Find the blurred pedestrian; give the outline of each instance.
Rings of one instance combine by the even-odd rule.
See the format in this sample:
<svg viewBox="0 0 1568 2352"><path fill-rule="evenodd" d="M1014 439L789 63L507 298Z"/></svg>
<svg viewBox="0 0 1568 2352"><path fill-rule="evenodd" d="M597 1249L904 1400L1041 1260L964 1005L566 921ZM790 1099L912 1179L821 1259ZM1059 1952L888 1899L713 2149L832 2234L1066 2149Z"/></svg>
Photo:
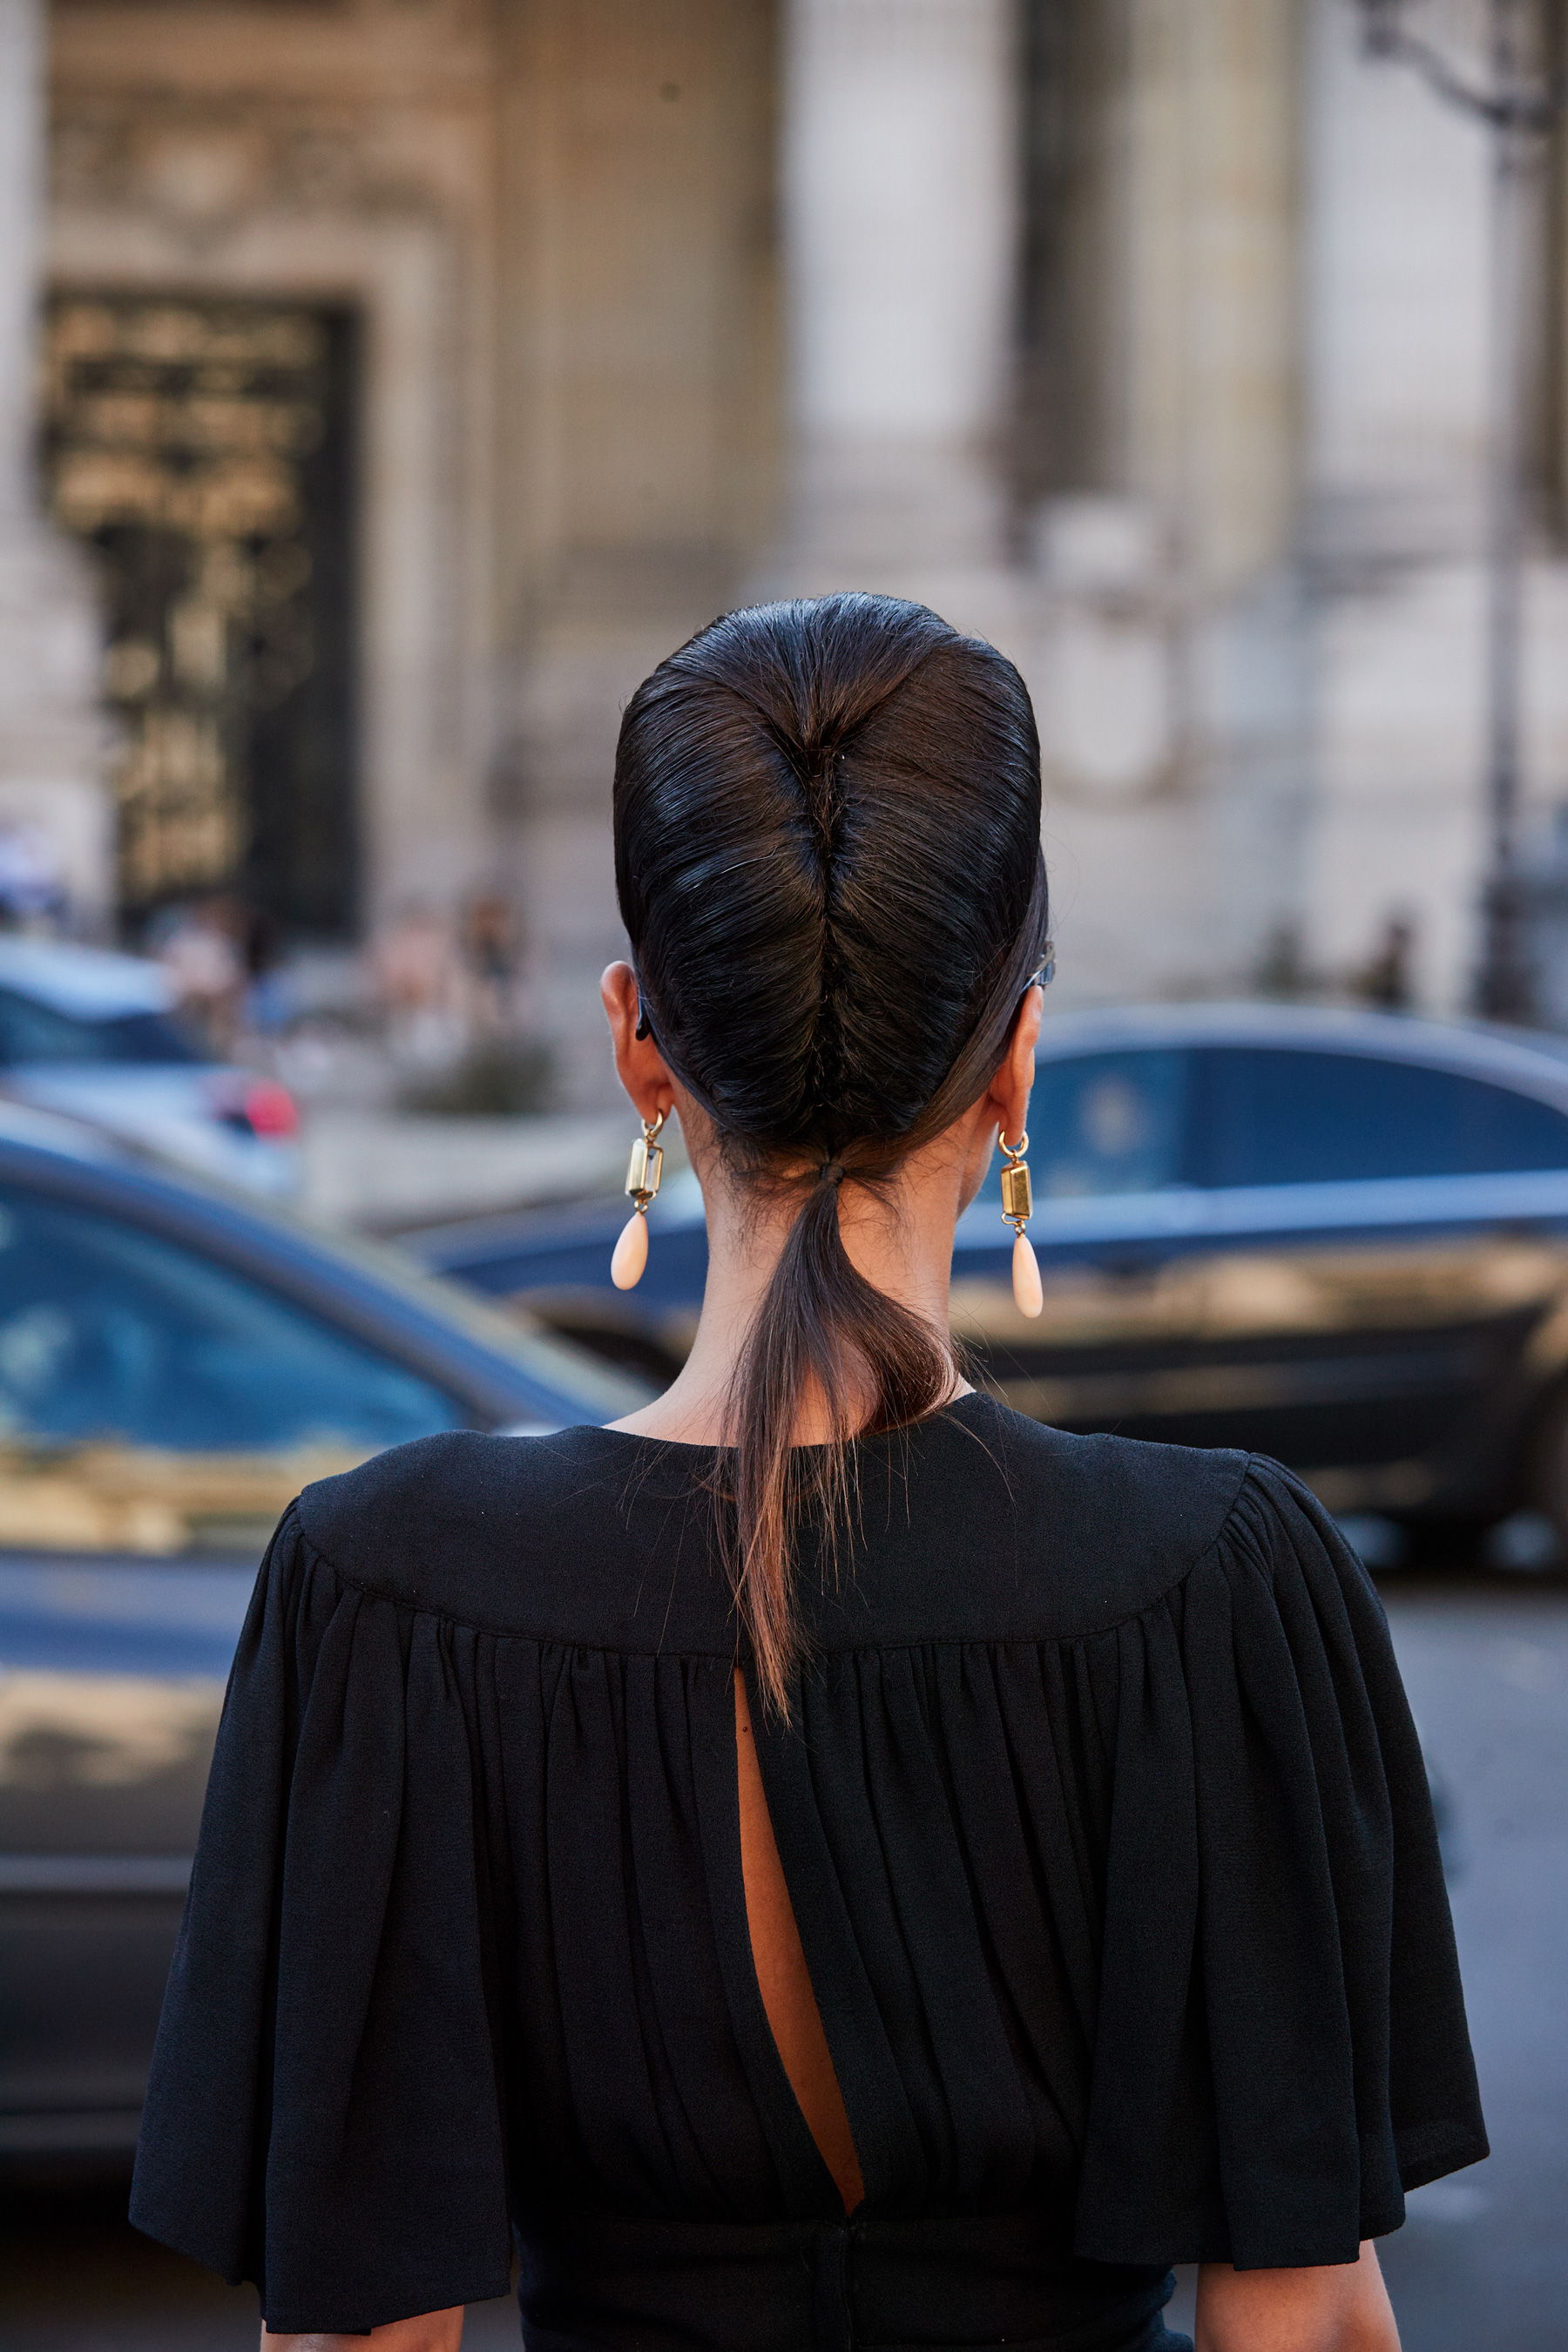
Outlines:
<svg viewBox="0 0 1568 2352"><path fill-rule="evenodd" d="M242 958L244 972L243 1019L246 1029L258 1039L275 1040L284 1034L296 1011L295 992L282 955L279 927L270 911L247 904L242 910Z"/></svg>
<svg viewBox="0 0 1568 2352"><path fill-rule="evenodd" d="M503 894L487 890L471 897L464 910L461 939L472 1029L480 1038L507 1034L517 1026L517 987L520 955L519 929L513 908Z"/></svg>
<svg viewBox="0 0 1568 2352"><path fill-rule="evenodd" d="M1392 915L1386 919L1377 950L1353 978L1352 992L1368 1004L1391 1011L1408 1011L1415 1001L1411 966L1415 937L1414 922L1405 915Z"/></svg>
<svg viewBox="0 0 1568 2352"><path fill-rule="evenodd" d="M373 987L386 1022L389 1045L400 1058L426 1065L450 1060L462 1047L464 1033L460 966L450 922L427 902L417 900L408 902L372 942L369 959Z"/></svg>
<svg viewBox="0 0 1568 2352"><path fill-rule="evenodd" d="M174 982L180 1012L198 1028L210 1049L221 1059L231 1055L237 1033L245 984L245 971L237 931L237 908L226 896L165 908L150 935L157 956Z"/></svg>
<svg viewBox="0 0 1568 2352"><path fill-rule="evenodd" d="M40 827L31 824L0 825L0 923L27 929L51 930L63 928L68 912L63 871L57 845Z"/></svg>

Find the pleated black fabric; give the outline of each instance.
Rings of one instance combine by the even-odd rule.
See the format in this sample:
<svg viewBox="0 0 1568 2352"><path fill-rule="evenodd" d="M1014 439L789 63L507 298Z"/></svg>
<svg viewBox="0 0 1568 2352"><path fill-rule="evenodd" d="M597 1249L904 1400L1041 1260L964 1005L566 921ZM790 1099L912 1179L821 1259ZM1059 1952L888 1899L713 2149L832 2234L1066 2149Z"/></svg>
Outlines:
<svg viewBox="0 0 1568 2352"><path fill-rule="evenodd" d="M349 2330L505 2291L516 2228L528 2339L538 2347L1045 2345L1153 2352L1171 2263L1340 2263L1403 2219L1403 2191L1486 2154L1426 1777L1378 1601L1363 1571L1306 1488L1270 1462L1051 1433L981 1397L862 1447L862 1517L842 1575L802 1562L812 1650L787 1731L752 1711L769 1805L867 2189L847 2221L783 2072L756 1985L743 1908L731 1686L736 1622L707 1542L709 1454L593 1429L526 1441L455 1433L405 1446L303 1493L269 1547L236 1662L146 2108L132 2218L231 2279L255 2279L274 2330Z"/></svg>

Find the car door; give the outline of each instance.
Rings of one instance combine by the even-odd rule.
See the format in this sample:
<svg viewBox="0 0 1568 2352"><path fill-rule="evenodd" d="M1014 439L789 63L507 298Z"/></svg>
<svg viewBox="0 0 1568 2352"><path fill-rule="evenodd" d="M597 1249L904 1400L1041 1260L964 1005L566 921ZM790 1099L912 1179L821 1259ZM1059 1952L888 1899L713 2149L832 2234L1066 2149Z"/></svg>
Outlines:
<svg viewBox="0 0 1568 2352"><path fill-rule="evenodd" d="M1273 1045L1215 1045L1194 1051L1191 1075L1191 1160L1202 1244L1191 1259L1192 1311L1208 1384L1172 1423L1184 1441L1256 1446L1305 1471L1334 1508L1411 1509L1467 1502L1482 1508L1511 1476L1529 1385L1522 1360L1534 1332L1563 1291L1563 1224L1568 1207L1568 1118L1551 1103L1471 1072L1367 1052Z"/></svg>
<svg viewBox="0 0 1568 2352"><path fill-rule="evenodd" d="M132 2146L165 1975L182 1906L217 1714L259 1552L280 1509L300 1485L397 1441L468 1421L463 1402L356 1337L200 1249L94 1204L12 1180L0 1184L0 2152Z"/></svg>

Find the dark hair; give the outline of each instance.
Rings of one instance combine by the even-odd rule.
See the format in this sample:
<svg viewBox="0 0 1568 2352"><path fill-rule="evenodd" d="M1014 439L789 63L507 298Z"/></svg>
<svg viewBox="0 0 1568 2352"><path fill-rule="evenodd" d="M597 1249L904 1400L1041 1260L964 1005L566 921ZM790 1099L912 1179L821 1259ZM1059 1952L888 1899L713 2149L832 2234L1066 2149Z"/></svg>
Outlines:
<svg viewBox="0 0 1568 2352"><path fill-rule="evenodd" d="M794 1539L803 1508L819 1507L830 1541L850 1496L856 1431L908 1423L943 1401L955 1376L950 1339L875 1288L852 1265L839 1230L840 1180L885 1189L910 1151L940 1132L985 1090L1004 1056L1023 994L1047 949L1037 734L1026 688L1010 661L920 605L872 594L844 594L738 611L715 621L658 667L627 705L619 734L614 792L616 885L646 1016L668 1066L710 1117L731 1179L795 1202L795 1221L743 1351L725 1417L730 1467L721 1539L766 1700L784 1713L801 1641L792 1600ZM790 1453L802 1398L815 1380L827 1409L831 1442Z"/></svg>

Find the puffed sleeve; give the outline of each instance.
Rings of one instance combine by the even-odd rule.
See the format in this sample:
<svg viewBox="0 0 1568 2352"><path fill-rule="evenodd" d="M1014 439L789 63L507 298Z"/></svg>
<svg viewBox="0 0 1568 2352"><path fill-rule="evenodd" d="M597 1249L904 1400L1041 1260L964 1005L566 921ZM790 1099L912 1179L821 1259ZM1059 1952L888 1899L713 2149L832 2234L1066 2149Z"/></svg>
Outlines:
<svg viewBox="0 0 1568 2352"><path fill-rule="evenodd" d="M469 1731L444 1624L342 1581L311 1549L290 1507L265 1558L234 1665L211 1770L192 1884L163 2006L138 2155L130 2217L140 2229L237 2282L254 2280L273 2330L359 2332L395 2319L508 2292L510 2258L500 2067L486 1991L488 1947Z"/></svg>
<svg viewBox="0 0 1568 2352"><path fill-rule="evenodd" d="M1379 1600L1363 1568L1310 1491L1276 1464L1252 1462L1219 1539L1163 1601L1120 1629L1101 1987L1076 2231L1079 2253L1107 2261L1229 2260L1244 2269L1352 2262L1360 2241L1399 2227L1405 2191L1488 2154L1426 1769Z"/></svg>

